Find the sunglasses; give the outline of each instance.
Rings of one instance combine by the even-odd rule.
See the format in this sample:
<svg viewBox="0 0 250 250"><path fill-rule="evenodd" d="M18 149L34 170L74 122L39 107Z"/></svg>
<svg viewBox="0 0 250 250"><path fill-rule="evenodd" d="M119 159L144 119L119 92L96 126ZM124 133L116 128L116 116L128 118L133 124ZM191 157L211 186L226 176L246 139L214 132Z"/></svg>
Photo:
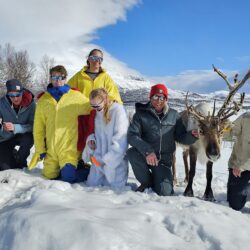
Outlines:
<svg viewBox="0 0 250 250"><path fill-rule="evenodd" d="M102 62L103 60L103 58L99 56L97 56L91 55L93 56L89 56L88 59L94 62Z"/></svg>
<svg viewBox="0 0 250 250"><path fill-rule="evenodd" d="M56 80L60 80L60 81L65 79L67 77L63 76L58 76L52 75L51 78L51 80L56 81Z"/></svg>
<svg viewBox="0 0 250 250"><path fill-rule="evenodd" d="M166 100L166 97L165 96L153 95L152 98L155 102L156 101L159 100L157 101L162 101Z"/></svg>
<svg viewBox="0 0 250 250"><path fill-rule="evenodd" d="M8 93L7 96L10 97L18 97L22 96L23 93L21 92L18 92L14 93Z"/></svg>
<svg viewBox="0 0 250 250"><path fill-rule="evenodd" d="M96 104L91 104L90 102L90 105L92 108L98 110L96 111L101 110L102 110L103 106L100 104L102 104L104 100L103 99L100 103Z"/></svg>

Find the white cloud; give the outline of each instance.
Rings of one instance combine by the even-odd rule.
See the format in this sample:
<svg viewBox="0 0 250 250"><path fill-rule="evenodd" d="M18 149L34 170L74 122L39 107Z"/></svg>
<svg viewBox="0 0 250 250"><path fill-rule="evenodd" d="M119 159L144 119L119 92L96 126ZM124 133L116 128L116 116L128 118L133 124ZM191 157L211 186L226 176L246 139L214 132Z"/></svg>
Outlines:
<svg viewBox="0 0 250 250"><path fill-rule="evenodd" d="M187 91L187 90L201 92L209 92L219 90L227 90L227 86L224 80L216 73L211 69L212 70L190 70L184 71L174 76L151 77L150 76L151 81L156 82L162 82L166 84L169 88L173 89L177 89ZM224 74L226 74L231 83L231 81L233 76L239 71L235 70L233 71L225 70L223 69Z"/></svg>
<svg viewBox="0 0 250 250"><path fill-rule="evenodd" d="M26 49L29 53L32 59L36 63L46 54L56 59L56 62L67 65L70 69L75 70L83 65L87 54L95 45L89 44L92 38L96 36L97 29L113 24L120 20L126 20L126 12L140 2L140 0L46 0L7 0L0 0L0 44L10 43L19 49Z"/></svg>

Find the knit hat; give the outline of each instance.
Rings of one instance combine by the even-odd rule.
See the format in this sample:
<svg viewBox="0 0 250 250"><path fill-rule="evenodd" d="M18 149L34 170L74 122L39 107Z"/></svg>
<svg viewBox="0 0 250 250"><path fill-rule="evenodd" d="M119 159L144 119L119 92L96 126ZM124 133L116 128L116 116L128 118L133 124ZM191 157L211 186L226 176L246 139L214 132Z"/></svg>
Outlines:
<svg viewBox="0 0 250 250"><path fill-rule="evenodd" d="M155 86L154 84L151 88L150 95L150 99L153 95L158 94L162 94L166 97L168 97L168 90L164 84L156 84Z"/></svg>
<svg viewBox="0 0 250 250"><path fill-rule="evenodd" d="M7 92L21 92L23 89L23 87L20 81L16 79L10 79L12 80L8 80L6 83Z"/></svg>

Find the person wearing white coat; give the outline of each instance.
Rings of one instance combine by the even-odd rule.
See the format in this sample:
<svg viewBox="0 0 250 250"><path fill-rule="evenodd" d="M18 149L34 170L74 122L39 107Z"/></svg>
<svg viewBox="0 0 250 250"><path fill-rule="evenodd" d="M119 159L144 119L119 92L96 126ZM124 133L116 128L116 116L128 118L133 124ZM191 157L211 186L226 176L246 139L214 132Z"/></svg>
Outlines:
<svg viewBox="0 0 250 250"><path fill-rule="evenodd" d="M86 184L89 186L98 186L100 185L114 187L123 187L126 185L128 176L128 162L125 156L126 151L128 147L127 138L127 131L129 124L128 118L125 110L122 104L112 101L108 97L107 91L103 88L99 88L92 91L90 95L90 104L92 108L96 110L96 113L94 121L94 134L88 135L86 146L83 152L83 160L87 162L92 150L92 163Z"/></svg>

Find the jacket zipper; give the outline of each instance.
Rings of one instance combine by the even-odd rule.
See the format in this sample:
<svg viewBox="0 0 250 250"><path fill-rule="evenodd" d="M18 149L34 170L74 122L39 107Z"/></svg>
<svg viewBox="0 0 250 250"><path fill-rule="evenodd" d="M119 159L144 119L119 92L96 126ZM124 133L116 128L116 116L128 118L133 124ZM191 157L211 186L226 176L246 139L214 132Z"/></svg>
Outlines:
<svg viewBox="0 0 250 250"><path fill-rule="evenodd" d="M161 121L158 116L159 121L160 120L160 143L159 156L159 162L161 159L161 155L162 141L162 123Z"/></svg>
<svg viewBox="0 0 250 250"><path fill-rule="evenodd" d="M166 113L162 118L161 120L153 111L151 111L154 115L159 120L160 124L160 142L159 157L159 162L161 159L161 155L162 141L162 122L163 118L168 114Z"/></svg>

